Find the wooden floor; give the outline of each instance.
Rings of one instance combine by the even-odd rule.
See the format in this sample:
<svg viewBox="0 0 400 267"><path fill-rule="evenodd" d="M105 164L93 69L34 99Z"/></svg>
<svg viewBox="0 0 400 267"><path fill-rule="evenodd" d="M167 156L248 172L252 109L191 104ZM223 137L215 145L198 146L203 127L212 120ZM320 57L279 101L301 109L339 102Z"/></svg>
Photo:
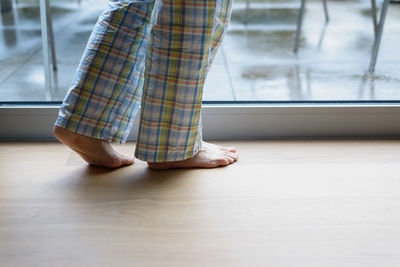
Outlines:
<svg viewBox="0 0 400 267"><path fill-rule="evenodd" d="M278 267L282 266L311 267L400 266L400 140L271 140L267 141L217 141L218 144L234 144L239 148L240 160L230 167L208 170L201 169L160 171L149 170L144 162L138 161L133 166L115 170L90 167L66 147L54 142L0 142L0 266L265 266ZM115 146L118 151L133 154L135 143L129 143L124 146Z"/></svg>

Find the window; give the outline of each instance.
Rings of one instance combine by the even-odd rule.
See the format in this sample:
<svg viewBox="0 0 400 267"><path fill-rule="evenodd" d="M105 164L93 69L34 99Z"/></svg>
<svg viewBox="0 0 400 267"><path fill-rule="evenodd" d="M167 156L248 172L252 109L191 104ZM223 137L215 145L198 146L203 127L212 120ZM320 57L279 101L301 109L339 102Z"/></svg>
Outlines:
<svg viewBox="0 0 400 267"><path fill-rule="evenodd" d="M235 138L246 137L320 136L398 136L400 88L400 55L398 51L400 23L400 4L390 1L385 18L384 28L375 71L369 72L372 50L376 37L371 0L327 1L328 14L324 12L323 0L306 0L304 9L300 9L302 0L234 0L230 28L208 77L204 91L204 126L205 136ZM51 125L55 118L58 106L67 91L94 24L108 1L103 0L51 0L51 10L52 27L42 27L39 3L35 0L1 0L1 28L3 37L0 42L0 117L3 127L0 137L15 137L42 138L51 137ZM50 57L43 59L42 29L48 31L49 40L46 44ZM50 74L51 86L46 86L45 69L53 64L58 69ZM302 21L297 53L293 52L300 17ZM382 6L389 1L376 1L378 23L382 12ZM55 55L51 61L52 36L54 36ZM329 15L329 22L325 21L325 14ZM51 25L48 19L46 26Z"/></svg>

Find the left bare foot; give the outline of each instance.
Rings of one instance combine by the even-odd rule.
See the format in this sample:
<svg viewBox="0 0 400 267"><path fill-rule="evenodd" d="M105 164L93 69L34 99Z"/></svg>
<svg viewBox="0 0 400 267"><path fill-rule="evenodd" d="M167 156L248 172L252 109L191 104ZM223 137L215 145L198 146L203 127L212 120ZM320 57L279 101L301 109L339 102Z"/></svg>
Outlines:
<svg viewBox="0 0 400 267"><path fill-rule="evenodd" d="M236 148L232 147L223 147L208 143L204 142L202 144L202 149L192 158L185 160L181 161L167 162L156 163L147 161L149 168L156 169L184 168L213 168L222 166L226 166L233 163L237 161L238 155L236 152Z"/></svg>

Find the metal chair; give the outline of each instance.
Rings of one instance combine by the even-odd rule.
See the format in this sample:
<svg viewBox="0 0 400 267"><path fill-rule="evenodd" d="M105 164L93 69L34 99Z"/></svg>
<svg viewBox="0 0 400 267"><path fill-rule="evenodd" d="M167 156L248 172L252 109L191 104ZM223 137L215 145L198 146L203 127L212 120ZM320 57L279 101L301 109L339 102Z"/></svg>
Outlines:
<svg viewBox="0 0 400 267"><path fill-rule="evenodd" d="M57 63L55 45L53 25L51 17L51 13L49 0L39 0L40 15L41 23L42 40L43 56L45 79L45 86L47 94L51 94L52 90L52 76L53 72L57 71ZM13 5L13 0L1 0L1 12L7 12L11 10ZM81 0L77 0L78 5L81 5ZM18 0L15 0L15 3L18 4ZM52 96L47 96L50 98Z"/></svg>
<svg viewBox="0 0 400 267"><path fill-rule="evenodd" d="M297 53L299 45L301 31L303 23L304 14L305 12L306 0L301 0L301 4L298 17L296 34L295 39L294 49L294 53ZM326 0L322 0L325 18L325 23L328 23L329 21L329 14Z"/></svg>
<svg viewBox="0 0 400 267"><path fill-rule="evenodd" d="M0 7L1 13L5 13L11 11L13 7L13 3L12 0L0 0Z"/></svg>
<svg viewBox="0 0 400 267"><path fill-rule="evenodd" d="M390 0L384 0L382 6L381 13L378 21L376 5L376 0L371 0L372 18L373 22L374 34L374 41L370 63L369 68L369 73L374 73L379 50L383 32L383 29L387 13L388 6ZM304 14L305 10L306 0L301 0L301 4L298 17L297 27L294 47L293 52L297 53L299 45L300 36L303 22ZM326 0L323 0L324 9L326 21L327 23L329 20L329 16L328 14Z"/></svg>
<svg viewBox="0 0 400 267"><path fill-rule="evenodd" d="M40 0L40 12L41 22L42 40L43 56L45 79L45 88L48 93L52 91L52 71L51 67L53 67L53 71L57 71L57 64L55 47L54 34L51 16L51 12L50 7L49 0Z"/></svg>
<svg viewBox="0 0 400 267"><path fill-rule="evenodd" d="M57 71L57 63L55 45L53 26L51 17L51 13L49 0L40 0L40 11L41 23L42 39L43 57L44 65L45 81L45 85L46 91L48 95L48 98L52 99L51 93L52 91L52 82L53 72ZM78 5L81 5L82 0L77 0Z"/></svg>
<svg viewBox="0 0 400 267"><path fill-rule="evenodd" d="M389 2L389 0L384 0L383 4L382 5L381 14L379 18L379 21L377 21L376 16L376 12L373 12L375 15L375 21L374 25L375 29L375 38L373 46L371 59L370 62L369 71L371 74L374 73L377 59L380 47L383 32L385 20L386 20L387 13ZM370 1L375 2L375 0Z"/></svg>
<svg viewBox="0 0 400 267"><path fill-rule="evenodd" d="M248 22L250 6L250 1L252 0L247 0L246 3L246 13L244 21L244 24L247 24ZM327 6L326 0L321 0L323 4L325 15L326 21L329 21L329 16ZM302 15L303 17L304 13L305 2L306 1L302 0L302 6L301 11L302 9ZM302 20L302 17L301 18Z"/></svg>

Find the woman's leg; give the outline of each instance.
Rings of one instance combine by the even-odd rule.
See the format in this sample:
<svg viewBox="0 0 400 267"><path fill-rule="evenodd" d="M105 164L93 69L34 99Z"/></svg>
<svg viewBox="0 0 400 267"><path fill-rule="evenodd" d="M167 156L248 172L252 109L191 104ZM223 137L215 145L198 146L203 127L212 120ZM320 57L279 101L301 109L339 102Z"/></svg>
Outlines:
<svg viewBox="0 0 400 267"><path fill-rule="evenodd" d="M61 106L55 126L55 135L62 142L68 145L91 164L112 167L134 163L132 159L124 158L113 151L109 142L124 143L128 136L135 116L140 106L140 100L143 84L143 73L149 37L153 20L156 18L152 16L157 6L156 0L142 0L136 1L110 0L107 8L99 18L92 33L70 89Z"/></svg>
<svg viewBox="0 0 400 267"><path fill-rule="evenodd" d="M141 116L139 132L135 155L139 159L153 163L162 162L179 162L195 157L201 149L202 140L201 123L201 110L203 86L209 68L226 30L230 15L231 5L231 0L172 0L162 2L157 21L152 30L146 63ZM223 160L226 164L230 162Z"/></svg>
<svg viewBox="0 0 400 267"><path fill-rule="evenodd" d="M110 1L107 8L100 17L94 28L70 89L61 106L58 118L55 124L76 133L90 137L104 140L110 142L121 143L125 142L131 128L135 114L139 110L141 91L143 84L143 71L145 62L146 52L151 26L152 14L156 0L141 1Z"/></svg>

